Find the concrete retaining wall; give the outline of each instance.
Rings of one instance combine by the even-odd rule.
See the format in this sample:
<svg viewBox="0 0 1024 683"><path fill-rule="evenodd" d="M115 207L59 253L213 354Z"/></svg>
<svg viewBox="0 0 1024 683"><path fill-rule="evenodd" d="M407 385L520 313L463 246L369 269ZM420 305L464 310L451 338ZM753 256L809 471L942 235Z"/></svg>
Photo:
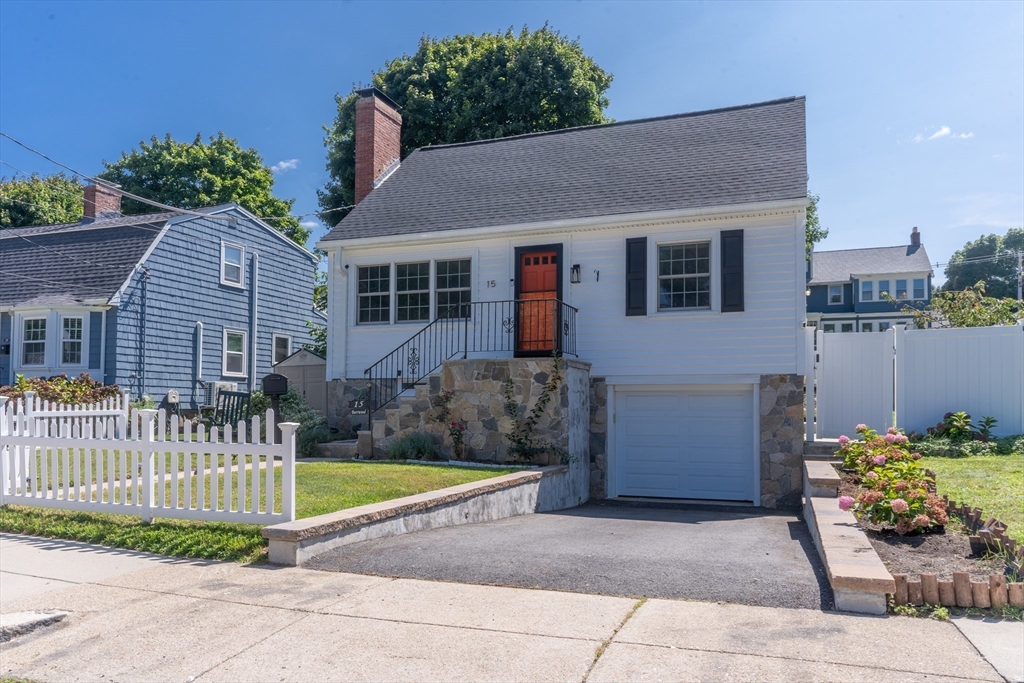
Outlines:
<svg viewBox="0 0 1024 683"><path fill-rule="evenodd" d="M272 564L300 565L315 556L341 546L366 540L470 523L489 521L526 514L564 509L576 506L586 501L589 493L588 463L584 461L520 472L422 494L350 509L264 528L263 535L269 542L269 559Z"/></svg>

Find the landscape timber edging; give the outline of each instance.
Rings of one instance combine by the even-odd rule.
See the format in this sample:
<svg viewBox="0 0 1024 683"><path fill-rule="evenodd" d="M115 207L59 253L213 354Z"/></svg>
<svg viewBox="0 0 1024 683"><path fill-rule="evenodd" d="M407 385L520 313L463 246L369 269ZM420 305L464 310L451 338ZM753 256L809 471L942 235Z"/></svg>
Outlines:
<svg viewBox="0 0 1024 683"><path fill-rule="evenodd" d="M429 492L265 527L261 533L269 542L269 561L273 564L297 566L320 554L341 546L367 540L462 524L495 520L520 515L569 508L586 502L589 492L587 479L572 476L574 468L564 465L556 465L518 472Z"/></svg>
<svg viewBox="0 0 1024 683"><path fill-rule="evenodd" d="M888 571L859 525L853 513L839 508L833 485L834 480L819 465L833 469L830 463L816 463L812 461L804 463L804 517L827 574L832 589L837 610L882 615L888 611L887 595L896 592L896 581ZM813 495L824 490L826 495Z"/></svg>

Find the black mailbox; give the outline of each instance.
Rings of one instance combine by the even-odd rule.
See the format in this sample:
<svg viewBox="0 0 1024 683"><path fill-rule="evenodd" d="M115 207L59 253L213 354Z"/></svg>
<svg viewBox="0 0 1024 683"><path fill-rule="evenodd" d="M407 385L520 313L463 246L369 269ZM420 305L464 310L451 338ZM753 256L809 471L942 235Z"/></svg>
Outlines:
<svg viewBox="0 0 1024 683"><path fill-rule="evenodd" d="M262 390L265 395L272 397L285 395L288 390L288 378L282 374L273 373L265 376L262 380Z"/></svg>

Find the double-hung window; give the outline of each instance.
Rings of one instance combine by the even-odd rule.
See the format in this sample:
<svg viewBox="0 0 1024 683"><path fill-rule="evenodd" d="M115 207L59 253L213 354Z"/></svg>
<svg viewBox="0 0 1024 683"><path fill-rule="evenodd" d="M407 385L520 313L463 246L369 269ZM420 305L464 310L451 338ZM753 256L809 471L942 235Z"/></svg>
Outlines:
<svg viewBox="0 0 1024 683"><path fill-rule="evenodd" d="M390 263L385 265L358 267L358 323L390 323Z"/></svg>
<svg viewBox="0 0 1024 683"><path fill-rule="evenodd" d="M417 263L397 264L396 269L396 322L425 321L430 320L430 261Z"/></svg>
<svg viewBox="0 0 1024 683"><path fill-rule="evenodd" d="M896 299L906 299L908 295L907 288L907 280L903 279L896 279Z"/></svg>
<svg viewBox="0 0 1024 683"><path fill-rule="evenodd" d="M436 261L436 317L470 317L470 306L459 306L471 303L471 259L460 259L462 260Z"/></svg>
<svg viewBox="0 0 1024 683"><path fill-rule="evenodd" d="M925 299L925 280L922 278L918 278L913 280L913 299Z"/></svg>
<svg viewBox="0 0 1024 683"><path fill-rule="evenodd" d="M890 327L891 326L889 322L880 322L879 325L879 332L883 332L887 331Z"/></svg>
<svg viewBox="0 0 1024 683"><path fill-rule="evenodd" d="M835 331L835 324L831 324L827 323L823 324L822 328L824 333L834 333Z"/></svg>
<svg viewBox="0 0 1024 683"><path fill-rule="evenodd" d="M33 318L23 320L23 333L22 364L26 366L45 366L46 318Z"/></svg>
<svg viewBox="0 0 1024 683"><path fill-rule="evenodd" d="M279 363L287 358L291 355L291 337L286 335L274 334L272 339L273 343L273 365Z"/></svg>
<svg viewBox="0 0 1024 683"><path fill-rule="evenodd" d="M841 333L849 333L853 332L853 323L841 323Z"/></svg>
<svg viewBox="0 0 1024 683"><path fill-rule="evenodd" d="M873 300L873 281L861 281L861 296L860 298L862 302L869 301Z"/></svg>
<svg viewBox="0 0 1024 683"><path fill-rule="evenodd" d="M891 296L890 289L890 280L878 280L878 296L880 301L884 300L886 296Z"/></svg>
<svg viewBox="0 0 1024 683"><path fill-rule="evenodd" d="M658 246L658 292L659 310L677 310L711 308L710 241L684 244L664 245Z"/></svg>
<svg viewBox="0 0 1024 683"><path fill-rule="evenodd" d="M223 342L222 375L246 377L246 346L247 332L225 329Z"/></svg>
<svg viewBox="0 0 1024 683"><path fill-rule="evenodd" d="M243 278L244 246L226 242L222 242L221 247L221 283L232 286L239 287L244 287Z"/></svg>
<svg viewBox="0 0 1024 683"><path fill-rule="evenodd" d="M828 289L828 301L829 305L841 305L843 302L843 285L830 285Z"/></svg>
<svg viewBox="0 0 1024 683"><path fill-rule="evenodd" d="M82 364L83 324L83 317L61 317L62 328L61 349L61 365L78 366Z"/></svg>
<svg viewBox="0 0 1024 683"><path fill-rule="evenodd" d="M864 332L873 332L873 323L867 322L865 322L861 324L861 331Z"/></svg>

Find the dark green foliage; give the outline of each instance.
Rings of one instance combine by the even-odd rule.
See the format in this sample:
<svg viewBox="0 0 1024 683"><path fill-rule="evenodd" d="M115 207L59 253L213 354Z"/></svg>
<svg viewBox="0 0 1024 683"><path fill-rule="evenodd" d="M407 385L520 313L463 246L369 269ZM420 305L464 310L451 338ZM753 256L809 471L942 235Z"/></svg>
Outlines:
<svg viewBox="0 0 1024 683"><path fill-rule="evenodd" d="M288 393L280 398L281 422L293 422L299 424L296 435L296 452L298 457L314 457L316 453L316 445L333 439L325 419L309 406L304 397L293 388L289 388ZM271 399L258 391L252 393L251 408L253 414L262 416L271 405Z"/></svg>
<svg viewBox="0 0 1024 683"><path fill-rule="evenodd" d="M388 458L396 460L408 460L412 459L425 460L432 460L437 459L436 445L430 435L423 432L411 432L396 439L389 444L386 449L386 454Z"/></svg>
<svg viewBox="0 0 1024 683"><path fill-rule="evenodd" d="M829 232L827 228L821 226L817 210L818 203L820 199L819 195L808 194L808 205L806 209L805 231L807 260L810 260L815 244L823 240L828 236Z"/></svg>
<svg viewBox="0 0 1024 683"><path fill-rule="evenodd" d="M267 222L299 244L304 245L310 232L300 225L297 218L290 216L295 199L280 199L272 194L274 179L272 172L255 149L243 149L237 141L220 133L206 144L198 134L192 142L177 142L168 133L163 140L153 136L149 143L139 142L139 148L123 154L116 162L104 162L107 170L98 177L120 185L124 190L149 199L180 208L196 208L235 202L260 217L288 217ZM127 215L150 213L159 210L149 205L126 198L122 202L122 212Z"/></svg>
<svg viewBox="0 0 1024 683"><path fill-rule="evenodd" d="M989 234L967 243L964 247L954 253L945 269L947 280L942 289L947 292L964 290L980 281L985 283L985 290L991 298L1016 298L1017 288L1017 259L1013 253L1024 250L1024 228L1008 229L1004 236ZM999 255L1003 257L994 260L982 261L976 260Z"/></svg>
<svg viewBox="0 0 1024 683"><path fill-rule="evenodd" d="M83 187L76 178L68 177L62 172L53 175L42 177L37 174L27 178L12 178L0 177L0 229L6 228L79 222L83 214Z"/></svg>
<svg viewBox="0 0 1024 683"><path fill-rule="evenodd" d="M579 43L545 26L541 30L474 35L458 35L439 39L423 37L416 52L393 59L372 76L372 83L400 105L403 119L401 157L422 146L480 140L608 122L603 113L609 102L605 94L613 78L585 55ZM322 210L351 205L354 199L354 133L356 93L336 97L337 115L331 126L326 128L327 168L332 179L318 194ZM321 217L332 226L338 223L346 212L334 211Z"/></svg>
<svg viewBox="0 0 1024 683"><path fill-rule="evenodd" d="M23 375L17 375L13 386L0 386L0 396L5 396L13 400L24 397L24 391L35 391L40 400L72 405L79 404L90 404L119 396L121 391L118 385L105 385L101 382L93 380L89 374L83 373L76 377L69 378L65 373L47 378L38 377L27 378Z"/></svg>

